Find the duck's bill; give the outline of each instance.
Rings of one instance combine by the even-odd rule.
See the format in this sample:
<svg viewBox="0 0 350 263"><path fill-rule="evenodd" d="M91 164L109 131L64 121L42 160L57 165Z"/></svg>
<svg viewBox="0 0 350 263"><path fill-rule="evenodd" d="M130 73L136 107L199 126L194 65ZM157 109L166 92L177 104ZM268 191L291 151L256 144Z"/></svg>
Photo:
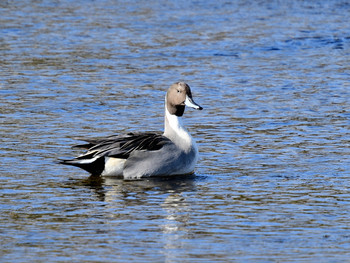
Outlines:
<svg viewBox="0 0 350 263"><path fill-rule="evenodd" d="M185 105L192 108L199 110L200 110L204 109L199 105L193 101L193 99L186 95Z"/></svg>

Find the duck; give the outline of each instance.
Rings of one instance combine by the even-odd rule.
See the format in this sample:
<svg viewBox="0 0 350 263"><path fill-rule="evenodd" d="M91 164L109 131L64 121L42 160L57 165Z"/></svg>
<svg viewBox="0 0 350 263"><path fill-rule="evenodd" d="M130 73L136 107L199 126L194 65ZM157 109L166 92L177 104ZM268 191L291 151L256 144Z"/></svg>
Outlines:
<svg viewBox="0 0 350 263"><path fill-rule="evenodd" d="M140 132L136 133L132 132L119 135L113 135L102 138L94 139L82 139L85 143L73 146L74 147L86 149L86 152L73 159L64 160L60 160L59 163L78 167L88 172L93 176L112 177L118 177L129 180L153 177L158 177L182 175L189 175L194 173L195 166L198 160L198 148L193 138L184 127L182 119L186 106L198 110L204 109L193 100L191 89L187 83L183 82L176 82L170 86L166 93L165 100L164 132Z"/></svg>

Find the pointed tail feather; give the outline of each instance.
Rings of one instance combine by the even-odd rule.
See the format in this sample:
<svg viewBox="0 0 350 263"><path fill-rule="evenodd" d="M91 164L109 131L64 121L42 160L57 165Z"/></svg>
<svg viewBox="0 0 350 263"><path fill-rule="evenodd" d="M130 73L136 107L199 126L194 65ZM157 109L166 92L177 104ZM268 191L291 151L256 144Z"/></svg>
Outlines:
<svg viewBox="0 0 350 263"><path fill-rule="evenodd" d="M94 157L96 158L88 159L81 159L63 160L59 161L60 164L69 165L75 166L85 170L91 174L92 175L100 175L103 171L105 162L104 157Z"/></svg>

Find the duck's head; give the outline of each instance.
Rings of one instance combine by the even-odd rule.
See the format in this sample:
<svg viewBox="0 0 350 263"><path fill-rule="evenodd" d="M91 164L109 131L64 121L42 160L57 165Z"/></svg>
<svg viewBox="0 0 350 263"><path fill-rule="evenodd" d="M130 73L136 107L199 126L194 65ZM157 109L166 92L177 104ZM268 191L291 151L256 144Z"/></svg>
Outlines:
<svg viewBox="0 0 350 263"><path fill-rule="evenodd" d="M170 114L175 115L179 117L183 115L186 106L199 110L200 110L204 109L199 105L193 101L191 90L189 86L189 85L184 82L178 82L171 85L171 86L168 90L166 96L166 108Z"/></svg>

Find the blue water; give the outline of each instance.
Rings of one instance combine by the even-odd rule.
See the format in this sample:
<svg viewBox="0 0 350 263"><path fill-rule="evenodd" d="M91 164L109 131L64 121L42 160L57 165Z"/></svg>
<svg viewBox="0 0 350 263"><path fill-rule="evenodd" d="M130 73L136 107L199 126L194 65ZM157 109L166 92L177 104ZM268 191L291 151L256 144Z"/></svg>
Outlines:
<svg viewBox="0 0 350 263"><path fill-rule="evenodd" d="M157 2L133 1L1 1L0 6L0 130L1 134L0 155L0 262L305 262L348 262L350 257L350 194L348 185L350 165L350 34L349 25L350 5L344 1L249 1L240 2L218 1L165 1ZM75 136L97 137L131 131L161 131L163 127L163 101L166 90L172 83L182 80L191 86L195 101L204 107L203 111L186 110L183 121L200 148L200 159L193 177L131 181L108 178L92 179L82 170L57 164L57 159L75 156L80 151L69 148L76 143Z"/></svg>

